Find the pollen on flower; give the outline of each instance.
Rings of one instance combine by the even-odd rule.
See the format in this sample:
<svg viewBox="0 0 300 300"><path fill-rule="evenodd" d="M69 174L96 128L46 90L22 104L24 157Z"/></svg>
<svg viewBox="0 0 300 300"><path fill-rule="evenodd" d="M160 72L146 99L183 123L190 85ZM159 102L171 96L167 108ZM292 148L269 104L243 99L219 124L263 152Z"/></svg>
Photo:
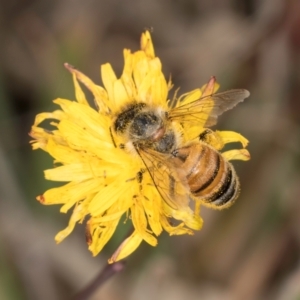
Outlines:
<svg viewBox="0 0 300 300"><path fill-rule="evenodd" d="M86 222L85 236L88 248L94 256L100 252L114 235L122 219L133 224L132 234L127 236L108 261L113 263L128 256L138 248L143 241L154 247L158 242L158 237L164 230L170 235L192 234L202 228L203 221L200 215L200 206L204 205L217 209L229 207L235 200L239 192L239 181L229 160L249 160L250 156L246 148L248 140L238 133L230 131L215 131L206 128L215 124L218 116L249 96L249 92L245 90L233 90L221 93L216 93L219 87L214 76L204 86L181 96L169 100L168 93L172 86L171 80L167 81L163 73L160 59L156 57L150 33L146 31L141 38L141 50L134 52L124 49L124 69L119 79L109 63L101 65L101 76L103 87L97 84L70 64L65 64L66 69L72 74L76 101L59 98L53 101L59 108L52 112L38 114L30 131L32 150L41 149L53 157L55 168L45 170L45 179L61 183L59 187L52 188L36 198L43 205L58 204L62 213L72 210L68 225L56 235L55 239L58 244L69 235L78 223ZM84 86L93 94L96 110L90 106L80 85ZM243 148L221 152L225 144L239 142ZM44 120L49 120L52 129L45 130L41 125ZM207 163L200 164L202 155Z"/></svg>

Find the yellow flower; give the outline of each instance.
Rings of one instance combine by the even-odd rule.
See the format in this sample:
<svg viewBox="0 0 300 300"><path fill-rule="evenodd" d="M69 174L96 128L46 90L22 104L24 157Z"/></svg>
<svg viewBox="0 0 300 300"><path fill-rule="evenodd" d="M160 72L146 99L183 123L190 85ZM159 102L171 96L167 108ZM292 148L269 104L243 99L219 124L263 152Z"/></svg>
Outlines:
<svg viewBox="0 0 300 300"><path fill-rule="evenodd" d="M153 167L148 166L148 158L142 156L125 134L117 134L116 121L120 115L134 103L141 103L158 108L162 111L168 112L172 103L177 107L183 104L188 104L206 95L212 95L218 89L218 84L212 79L208 85L184 95L174 101L168 100L168 92L172 86L171 82L167 82L163 74L160 60L156 57L149 32L144 32L141 38L141 50L133 53L129 50L124 50L125 65L121 78L117 78L110 64L101 65L101 75L104 88L96 84L90 79L69 64L64 65L72 73L75 88L76 102L60 98L53 101L61 108L51 113L42 113L37 115L30 133L33 149L41 149L49 153L54 159L56 167L45 171L45 179L66 183L62 186L48 190L36 198L44 205L61 204L61 212L65 213L73 207L73 211L68 226L56 235L55 239L58 244L71 233L77 223L82 223L87 217L86 234L89 249L95 256L100 252L113 235L123 215L132 222L134 231L120 246L108 261L112 263L129 255L144 241L153 246L157 245L157 238L164 229L171 235L193 234L193 230L201 229L203 221L199 214L199 203L191 206L192 196L187 196L186 186L181 185L177 191L180 201L174 203L172 197L166 197L158 182L166 180L171 182L170 176L164 179L164 174L170 171L168 166L159 168L160 176L155 182ZM205 130L204 125L211 113L212 107L208 105L201 113L202 122L190 123L190 126L185 126L175 119L172 122L174 130L179 131L182 144L193 139ZM248 141L237 133L227 131L211 133L204 140L217 150L221 150L226 143L241 142L244 148ZM226 151L222 154L227 160L234 159L246 160L250 157L246 149ZM80 86L79 82L87 87L93 94L96 110L90 106ZM50 120L54 130L45 130L39 125L46 120ZM120 124L124 121L129 122L125 117Z"/></svg>

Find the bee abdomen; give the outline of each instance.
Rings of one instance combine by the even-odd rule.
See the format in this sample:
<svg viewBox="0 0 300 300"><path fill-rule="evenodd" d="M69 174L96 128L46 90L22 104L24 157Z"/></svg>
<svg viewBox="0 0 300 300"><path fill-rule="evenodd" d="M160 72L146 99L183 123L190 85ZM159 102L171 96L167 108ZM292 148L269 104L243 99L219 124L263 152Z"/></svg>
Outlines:
<svg viewBox="0 0 300 300"><path fill-rule="evenodd" d="M188 182L192 194L198 198L202 199L203 201L216 208L223 208L232 204L239 194L239 182L232 165L224 159L220 153L207 146L203 145L202 154L198 156L198 160L193 163L195 163L193 167L187 175Z"/></svg>
<svg viewBox="0 0 300 300"><path fill-rule="evenodd" d="M233 166L229 163L227 161L228 171L226 175L224 174L223 180L220 183L213 191L213 193L209 194L205 199L205 201L211 204L217 208L224 208L230 206L235 201L239 194L240 190L240 186L239 181L235 173Z"/></svg>

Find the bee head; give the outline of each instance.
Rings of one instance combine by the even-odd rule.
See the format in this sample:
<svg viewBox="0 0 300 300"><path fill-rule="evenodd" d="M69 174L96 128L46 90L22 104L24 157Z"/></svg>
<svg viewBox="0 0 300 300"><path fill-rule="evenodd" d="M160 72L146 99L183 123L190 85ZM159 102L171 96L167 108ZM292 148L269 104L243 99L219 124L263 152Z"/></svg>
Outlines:
<svg viewBox="0 0 300 300"><path fill-rule="evenodd" d="M153 111L142 111L136 115L132 121L129 131L130 136L134 139L143 140L149 139L151 140L155 140L159 138L164 132L163 127L163 121L161 117L157 112Z"/></svg>

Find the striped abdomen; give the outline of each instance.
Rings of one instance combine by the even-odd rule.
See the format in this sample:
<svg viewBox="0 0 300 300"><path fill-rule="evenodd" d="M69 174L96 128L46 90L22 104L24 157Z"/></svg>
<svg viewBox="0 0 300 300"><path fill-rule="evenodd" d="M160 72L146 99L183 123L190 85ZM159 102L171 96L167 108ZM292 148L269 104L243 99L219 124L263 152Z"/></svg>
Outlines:
<svg viewBox="0 0 300 300"><path fill-rule="evenodd" d="M179 149L176 152L176 157L178 164L180 160L181 169L185 170L185 175L192 194L196 197L201 199L209 206L222 209L231 205L238 196L239 192L239 182L233 167L229 162L224 159L222 155L211 147L204 143L199 142Z"/></svg>

